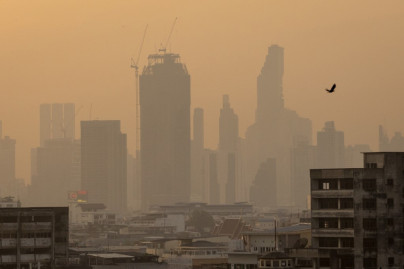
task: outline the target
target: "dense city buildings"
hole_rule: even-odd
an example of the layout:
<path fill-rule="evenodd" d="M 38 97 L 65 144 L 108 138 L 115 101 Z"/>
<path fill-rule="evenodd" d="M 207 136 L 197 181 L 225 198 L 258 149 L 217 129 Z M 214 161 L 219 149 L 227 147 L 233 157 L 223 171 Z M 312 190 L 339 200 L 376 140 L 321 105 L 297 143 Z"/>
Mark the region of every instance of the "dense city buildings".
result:
<path fill-rule="evenodd" d="M 190 142 L 190 76 L 185 65 L 181 63 L 179 54 L 165 53 L 149 55 L 148 64 L 144 69 L 139 81 L 140 93 L 140 135 L 141 169 L 143 210 L 152 205 L 171 204 L 178 202 L 186 202 L 190 200 L 191 155 Z"/>
<path fill-rule="evenodd" d="M 403 196 L 404 184 L 402 180 L 404 165 L 404 153 L 394 152 L 376 152 L 372 153 L 364 153 L 364 168 L 328 169 L 314 169 L 310 171 L 311 185 L 312 248 L 319 248 L 320 258 L 320 267 L 331 268 L 399 268 L 404 264 L 403 255 L 403 227 L 404 223 L 403 212 Z"/>
<path fill-rule="evenodd" d="M 46 207 L 32 208 L 28 207 L 26 208 L 0 208 L 0 240 L 1 244 L 0 257 L 0 267 L 6 269 L 39 268 L 61 268 L 56 265 L 66 265 L 68 261 L 69 233 L 68 220 L 68 207 Z"/>
<path fill-rule="evenodd" d="M 104 203 L 109 210 L 120 211 L 126 210 L 127 202 L 127 143 L 126 134 L 121 133 L 120 121 L 116 120 L 96 120 L 92 121 L 81 121 L 81 189 L 88 191 L 88 198 L 90 203 Z"/>
<path fill-rule="evenodd" d="M 257 78 L 257 106 L 255 118 L 255 123 L 248 128 L 246 133 L 244 158 L 246 163 L 245 168 L 245 178 L 247 186 L 251 186 L 260 164 L 269 158 L 276 158 L 277 184 L 278 192 L 283 194 L 277 197 L 279 204 L 288 205 L 290 196 L 290 162 L 291 164 L 290 152 L 295 137 L 306 137 L 309 144 L 311 144 L 312 138 L 312 133 L 311 120 L 301 117 L 295 112 L 284 107 L 283 92 L 284 54 L 284 49 L 277 45 L 273 45 L 268 48 L 268 53 L 261 71 Z"/>

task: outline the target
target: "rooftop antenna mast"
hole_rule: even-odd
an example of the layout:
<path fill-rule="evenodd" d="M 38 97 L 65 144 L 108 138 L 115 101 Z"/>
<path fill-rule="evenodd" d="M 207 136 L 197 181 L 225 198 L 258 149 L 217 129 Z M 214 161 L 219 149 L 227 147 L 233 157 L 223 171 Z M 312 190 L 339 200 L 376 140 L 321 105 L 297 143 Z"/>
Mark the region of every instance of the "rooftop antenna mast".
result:
<path fill-rule="evenodd" d="M 144 42 L 148 26 L 149 25 L 146 25 L 141 43 L 136 61 L 134 61 L 132 57 L 131 60 L 131 68 L 135 68 L 135 73 L 136 93 L 136 157 L 140 156 L 139 155 L 140 147 L 140 114 L 139 93 L 139 73 L 138 71 L 139 67 L 138 65 L 140 58 Z"/>
<path fill-rule="evenodd" d="M 168 45 L 173 31 L 177 20 L 177 17 L 176 17 L 173 23 L 168 37 L 166 41 L 165 46 L 164 46 L 160 49 L 158 50 L 161 52 L 166 53 L 167 47 Z"/>

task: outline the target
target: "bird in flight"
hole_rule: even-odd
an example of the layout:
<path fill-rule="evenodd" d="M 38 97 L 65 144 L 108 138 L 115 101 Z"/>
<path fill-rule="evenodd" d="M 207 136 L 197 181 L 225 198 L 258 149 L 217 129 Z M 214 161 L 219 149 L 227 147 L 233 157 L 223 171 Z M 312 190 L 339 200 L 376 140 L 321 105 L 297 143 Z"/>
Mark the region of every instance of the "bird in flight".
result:
<path fill-rule="evenodd" d="M 329 93 L 333 93 L 336 87 L 336 86 L 335 82 L 332 87 L 330 88 L 332 89 L 324 89 Z"/>

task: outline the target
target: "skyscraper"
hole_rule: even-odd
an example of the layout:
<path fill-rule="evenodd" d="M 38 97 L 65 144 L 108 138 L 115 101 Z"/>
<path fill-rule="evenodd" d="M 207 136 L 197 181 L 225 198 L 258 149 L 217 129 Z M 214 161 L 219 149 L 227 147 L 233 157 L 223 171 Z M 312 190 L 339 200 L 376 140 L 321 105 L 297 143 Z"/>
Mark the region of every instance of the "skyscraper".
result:
<path fill-rule="evenodd" d="M 250 186 L 261 164 L 269 158 L 276 159 L 276 173 L 278 191 L 284 195 L 277 197 L 281 205 L 291 205 L 290 195 L 291 173 L 291 153 L 290 151 L 293 146 L 293 142 L 296 137 L 305 137 L 310 145 L 312 141 L 312 128 L 310 120 L 299 116 L 295 111 L 285 108 L 283 97 L 284 50 L 283 48 L 277 45 L 273 45 L 268 48 L 268 53 L 260 73 L 257 78 L 257 106 L 255 123 L 247 129 L 245 143 L 245 173 L 246 187 Z"/>
<path fill-rule="evenodd" d="M 82 190 L 88 190 L 89 202 L 104 203 L 108 209 L 116 211 L 122 211 L 126 209 L 127 203 L 127 189 L 127 143 L 126 134 L 121 133 L 119 120 L 111 120 L 97 121 L 81 121 L 81 182 Z"/>
<path fill-rule="evenodd" d="M 40 145 L 43 146 L 46 140 L 62 138 L 75 139 L 75 104 L 71 103 L 60 104 L 57 103 L 53 104 L 40 104 Z"/>
<path fill-rule="evenodd" d="M 140 121 L 141 129 L 140 141 L 143 208 L 147 209 L 150 205 L 159 204 L 170 204 L 178 202 L 187 202 L 190 198 L 190 77 L 185 65 L 181 63 L 179 54 L 164 53 L 150 55 L 148 64 L 140 77 Z"/>
<path fill-rule="evenodd" d="M 191 201 L 195 202 L 199 202 L 203 201 L 204 195 L 204 175 L 205 173 L 204 168 L 204 164 L 206 155 L 204 153 L 205 149 L 204 148 L 204 112 L 202 108 L 195 108 L 193 118 L 193 139 L 191 143 Z"/>
<path fill-rule="evenodd" d="M 15 176 L 15 148 L 16 140 L 12 139 L 6 135 L 4 138 L 0 135 L 0 196 L 13 196 L 18 193 Z M 0 124 L 1 127 L 1 121 Z"/>
<path fill-rule="evenodd" d="M 223 105 L 220 111 L 219 124 L 219 141 L 217 153 L 218 159 L 218 170 L 219 182 L 221 189 L 221 197 L 225 197 L 221 199 L 221 200 L 227 203 L 234 203 L 236 199 L 236 188 L 237 166 L 238 149 L 239 131 L 239 127 L 238 116 L 236 115 L 231 107 L 228 95 L 223 95 Z"/>
<path fill-rule="evenodd" d="M 325 123 L 323 130 L 317 133 L 317 159 L 316 168 L 332 168 L 345 167 L 344 154 L 345 156 L 344 136 L 344 132 L 335 130 L 334 121 L 329 121 Z"/>

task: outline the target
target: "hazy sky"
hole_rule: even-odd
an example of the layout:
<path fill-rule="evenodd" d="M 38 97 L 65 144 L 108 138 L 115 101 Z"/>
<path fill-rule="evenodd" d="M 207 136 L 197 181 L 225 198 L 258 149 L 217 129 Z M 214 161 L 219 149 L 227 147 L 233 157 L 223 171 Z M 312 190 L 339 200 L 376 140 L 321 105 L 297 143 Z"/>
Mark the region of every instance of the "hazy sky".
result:
<path fill-rule="evenodd" d="M 284 98 L 287 107 L 297 111 L 302 116 L 312 119 L 314 132 L 322 128 L 324 121 L 335 120 L 337 129 L 345 131 L 346 144 L 369 143 L 377 151 L 377 126 L 381 123 L 386 125 L 391 136 L 394 130 L 404 131 L 403 111 L 404 41 L 404 1 L 288 1 L 284 0 L 240 1 L 233 0 L 175 1 L 74 0 L 56 1 L 8 1 L 0 0 L 0 118 L 3 122 L 3 133 L 17 139 L 17 175 L 29 181 L 29 149 L 39 145 L 39 103 L 74 102 L 77 108 L 82 107 L 77 116 L 77 137 L 79 133 L 79 120 L 89 120 L 91 103 L 93 119 L 121 119 L 123 132 L 128 133 L 129 152 L 134 152 L 135 138 L 135 93 L 134 74 L 130 67 L 130 57 L 137 55 L 145 24 L 149 26 L 140 64 L 147 64 L 147 54 L 154 53 L 167 38 L 174 18 L 179 17 L 169 47 L 173 52 L 180 53 L 191 75 L 192 106 L 205 108 L 206 145 L 214 149 L 218 141 L 218 120 L 222 94 L 229 94 L 231 103 L 240 119 L 240 133 L 243 137 L 246 127 L 253 123 L 256 104 L 256 78 L 259 73 L 270 45 L 277 44 L 285 48 Z M 335 82 L 338 86 L 334 95 L 327 94 L 324 90 Z"/>

